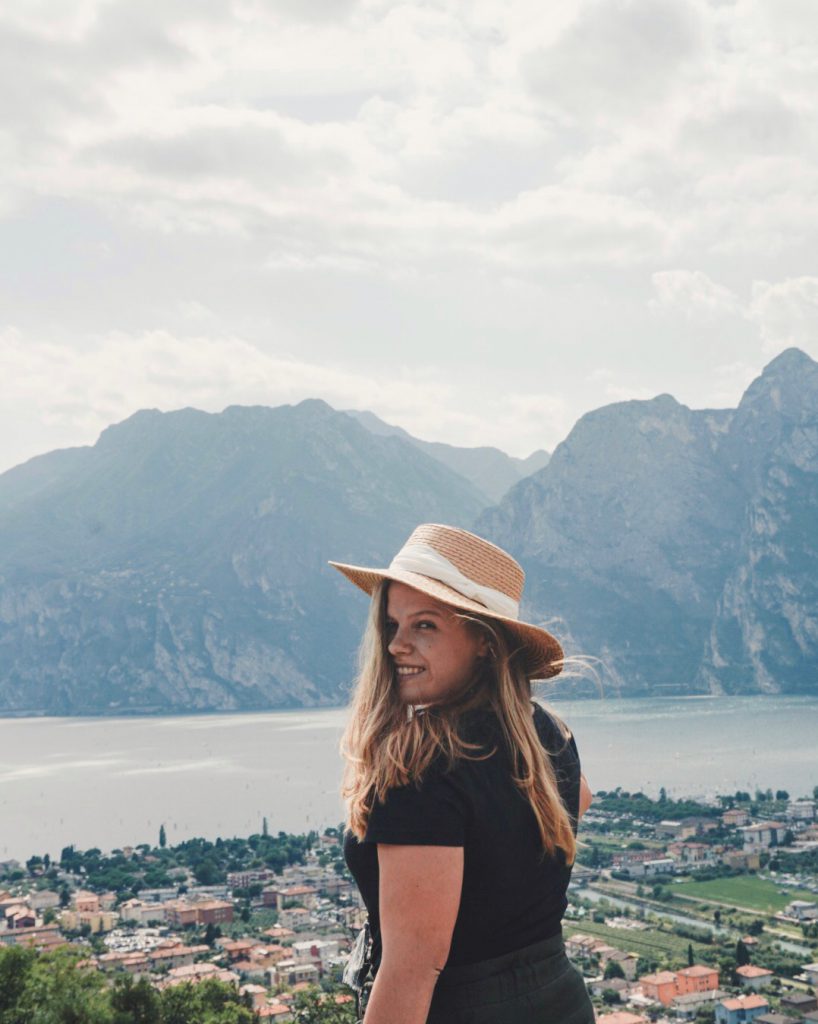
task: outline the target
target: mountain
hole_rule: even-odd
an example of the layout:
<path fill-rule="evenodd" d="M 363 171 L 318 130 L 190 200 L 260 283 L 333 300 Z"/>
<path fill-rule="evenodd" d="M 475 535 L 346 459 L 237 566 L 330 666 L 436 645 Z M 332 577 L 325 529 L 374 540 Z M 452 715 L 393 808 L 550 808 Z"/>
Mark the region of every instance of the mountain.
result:
<path fill-rule="evenodd" d="M 355 418 L 374 434 L 382 436 L 397 436 L 413 444 L 471 482 L 485 497 L 486 506 L 496 504 L 515 483 L 546 466 L 550 457 L 547 451 L 539 449 L 523 459 L 510 456 L 495 447 L 458 447 L 439 442 L 428 442 L 416 438 L 400 427 L 387 423 L 369 411 L 346 410 L 347 414 Z"/>
<path fill-rule="evenodd" d="M 468 526 L 486 502 L 472 485 L 401 437 L 376 437 L 350 417 L 315 399 L 279 408 L 232 406 L 215 415 L 189 408 L 167 413 L 145 409 L 104 430 L 94 446 L 50 452 L 0 474 L 0 713 L 80 714 L 312 706 L 344 702 L 366 599 L 325 562 L 330 558 L 379 565 L 387 561 L 418 522 L 428 518 Z"/>
<path fill-rule="evenodd" d="M 736 410 L 691 410 L 665 393 L 651 400 L 615 403 L 584 415 L 554 452 L 547 467 L 513 487 L 496 508 L 483 511 L 474 529 L 514 553 L 527 568 L 526 613 L 536 620 L 549 620 L 570 653 L 585 653 L 601 659 L 602 680 L 621 694 L 760 692 L 818 693 L 818 604 L 816 600 L 818 529 L 818 365 L 798 349 L 788 349 L 771 362 L 749 387 Z"/>

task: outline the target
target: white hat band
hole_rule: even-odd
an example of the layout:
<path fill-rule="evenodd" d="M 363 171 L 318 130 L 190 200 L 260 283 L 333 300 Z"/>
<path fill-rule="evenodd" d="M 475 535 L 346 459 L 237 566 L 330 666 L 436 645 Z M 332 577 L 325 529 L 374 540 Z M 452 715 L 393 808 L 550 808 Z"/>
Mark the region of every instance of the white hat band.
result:
<path fill-rule="evenodd" d="M 519 619 L 519 604 L 506 594 L 496 589 L 481 585 L 466 576 L 451 562 L 433 548 L 427 545 L 414 543 L 405 545 L 392 560 L 388 569 L 414 572 L 432 578 L 449 586 L 464 596 L 474 600 L 483 605 L 489 610 L 512 619 Z"/>

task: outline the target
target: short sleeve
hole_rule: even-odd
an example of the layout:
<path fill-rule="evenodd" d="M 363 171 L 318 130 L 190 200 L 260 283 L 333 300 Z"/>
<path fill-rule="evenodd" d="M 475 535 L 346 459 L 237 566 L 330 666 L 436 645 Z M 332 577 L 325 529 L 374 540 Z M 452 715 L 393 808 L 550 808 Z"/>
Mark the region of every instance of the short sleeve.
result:
<path fill-rule="evenodd" d="M 539 734 L 545 748 L 550 755 L 561 797 L 571 820 L 572 830 L 576 836 L 579 816 L 581 763 L 575 738 L 572 732 L 566 741 L 557 724 L 545 710 L 537 705 L 538 711 L 535 718 Z"/>
<path fill-rule="evenodd" d="M 388 844 L 464 846 L 469 818 L 468 800 L 450 773 L 433 764 L 427 771 L 419 787 L 412 783 L 389 790 L 383 803 L 376 799 L 370 815 L 364 841 Z"/>

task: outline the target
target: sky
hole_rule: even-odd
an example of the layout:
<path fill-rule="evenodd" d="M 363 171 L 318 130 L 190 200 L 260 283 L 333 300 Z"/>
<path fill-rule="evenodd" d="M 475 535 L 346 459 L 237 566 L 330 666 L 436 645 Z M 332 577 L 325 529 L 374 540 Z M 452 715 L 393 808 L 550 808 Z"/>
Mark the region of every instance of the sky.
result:
<path fill-rule="evenodd" d="M 730 408 L 776 353 L 793 344 L 818 359 L 818 7 L 813 0 L 417 0 L 5 0 L 0 10 L 0 472 L 52 448 L 93 444 L 103 429 L 142 408 L 221 410 L 230 405 L 278 405 L 318 396 L 337 408 L 369 409 L 419 437 L 462 445 L 492 444 L 518 456 L 556 447 L 583 413 L 611 402 L 670 394 L 692 408 Z"/>

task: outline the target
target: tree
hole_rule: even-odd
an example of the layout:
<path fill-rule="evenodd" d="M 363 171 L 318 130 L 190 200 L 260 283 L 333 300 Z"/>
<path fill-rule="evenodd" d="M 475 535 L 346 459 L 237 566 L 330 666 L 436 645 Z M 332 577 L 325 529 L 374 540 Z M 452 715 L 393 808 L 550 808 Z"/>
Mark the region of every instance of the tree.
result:
<path fill-rule="evenodd" d="M 266 816 L 263 819 L 263 823 L 262 834 L 265 838 L 269 837 L 268 820 Z"/>
<path fill-rule="evenodd" d="M 717 926 L 719 926 L 721 922 L 721 911 L 718 909 L 716 909 L 713 914 L 714 921 Z"/>
<path fill-rule="evenodd" d="M 691 967 L 694 965 L 694 954 L 693 950 L 692 943 L 689 943 L 688 948 L 688 966 Z"/>
<path fill-rule="evenodd" d="M 735 956 L 736 960 L 736 965 L 740 967 L 750 963 L 750 957 L 748 948 L 740 938 L 736 944 L 736 952 Z"/>
<path fill-rule="evenodd" d="M 774 798 L 778 801 L 789 801 L 789 795 L 788 791 L 784 790 L 777 790 Z"/>
<path fill-rule="evenodd" d="M 354 1010 L 354 1001 L 336 1003 L 333 997 L 313 990 L 301 992 L 297 994 L 293 1010 L 293 1015 L 294 1024 L 354 1024 L 356 1018 Z"/>
<path fill-rule="evenodd" d="M 667 795 L 666 790 L 664 786 L 661 786 L 659 793 L 659 803 L 664 805 L 667 801 Z"/>
<path fill-rule="evenodd" d="M 161 824 L 159 832 L 159 846 L 164 849 L 166 846 L 166 832 L 164 824 Z"/>
<path fill-rule="evenodd" d="M 219 926 L 209 922 L 206 927 L 203 942 L 212 948 L 216 938 L 221 937 L 222 932 Z"/>
<path fill-rule="evenodd" d="M 142 977 L 136 983 L 131 975 L 125 975 L 115 980 L 111 993 L 111 1005 L 114 1010 L 129 1015 L 123 1019 L 123 1024 L 159 1024 L 163 1024 L 159 995 L 147 979 Z"/>
<path fill-rule="evenodd" d="M 603 977 L 605 981 L 612 978 L 624 978 L 625 976 L 624 971 L 620 963 L 614 960 L 609 960 L 606 965 Z"/>

